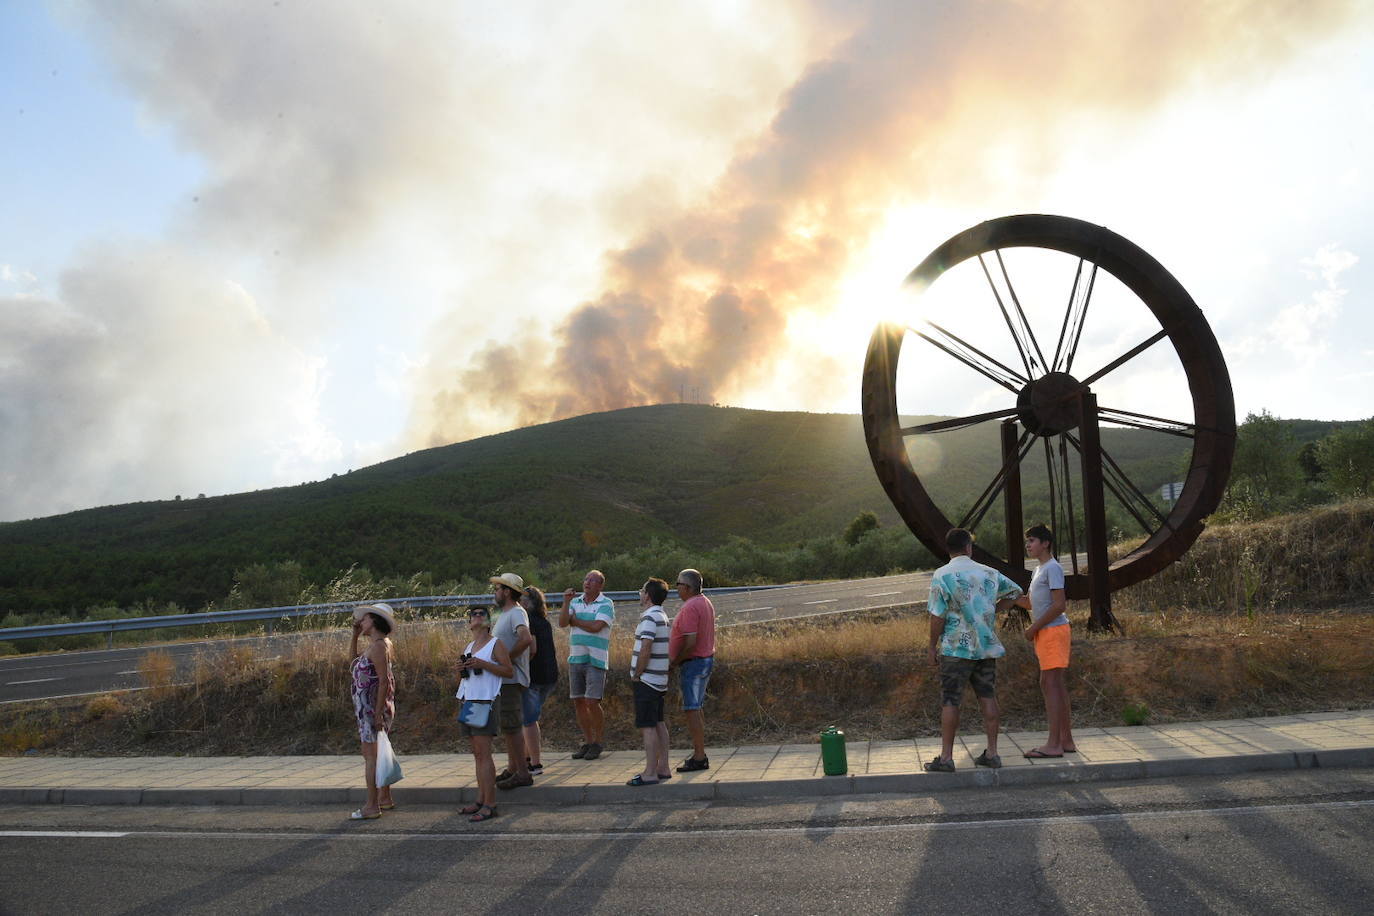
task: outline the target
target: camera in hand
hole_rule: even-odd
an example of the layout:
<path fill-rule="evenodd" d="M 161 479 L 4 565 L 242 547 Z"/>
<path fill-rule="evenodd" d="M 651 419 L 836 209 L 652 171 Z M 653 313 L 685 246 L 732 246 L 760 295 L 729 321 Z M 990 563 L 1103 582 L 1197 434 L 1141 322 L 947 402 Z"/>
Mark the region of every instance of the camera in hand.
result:
<path fill-rule="evenodd" d="M 468 678 L 471 673 L 470 669 L 465 667 L 460 669 L 460 678 Z M 466 662 L 472 658 L 472 655 L 468 653 L 463 653 L 460 657 L 460 662 Z"/>

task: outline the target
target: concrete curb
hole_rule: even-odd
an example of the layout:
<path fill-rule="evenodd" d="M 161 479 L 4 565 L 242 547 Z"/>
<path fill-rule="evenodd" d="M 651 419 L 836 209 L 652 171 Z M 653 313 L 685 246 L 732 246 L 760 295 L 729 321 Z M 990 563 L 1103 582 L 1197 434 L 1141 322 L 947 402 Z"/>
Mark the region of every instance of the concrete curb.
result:
<path fill-rule="evenodd" d="M 907 773 L 720 782 L 684 780 L 649 788 L 599 784 L 536 786 L 502 795 L 501 801 L 515 804 L 578 805 L 682 803 L 800 797 L 884 794 L 931 797 L 948 790 L 1134 780 L 1321 768 L 1374 768 L 1374 747 L 1332 750 L 1300 750 L 1219 757 L 1009 767 L 1001 769 L 964 769 L 952 774 Z M 239 805 L 345 805 L 365 802 L 365 789 L 316 787 L 194 788 L 0 787 L 0 805 L 179 805 L 202 806 Z M 473 787 L 406 787 L 401 783 L 394 791 L 399 805 L 460 805 L 476 800 Z"/>

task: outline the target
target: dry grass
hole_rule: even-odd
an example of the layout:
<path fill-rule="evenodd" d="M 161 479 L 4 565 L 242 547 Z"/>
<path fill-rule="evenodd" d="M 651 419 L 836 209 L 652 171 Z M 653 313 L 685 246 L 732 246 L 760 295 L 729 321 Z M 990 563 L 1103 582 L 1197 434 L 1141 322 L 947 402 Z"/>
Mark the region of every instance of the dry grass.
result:
<path fill-rule="evenodd" d="M 1069 681 L 1077 726 L 1117 726 L 1147 714 L 1154 723 L 1374 706 L 1374 615 L 1354 608 L 1374 605 L 1374 502 L 1367 501 L 1259 523 L 1209 529 L 1180 564 L 1113 597 L 1126 637 L 1087 634 L 1085 607 L 1071 606 L 1075 644 Z M 139 664 L 145 690 L 110 701 L 57 701 L 9 706 L 0 727 L 0 754 L 36 748 L 74 753 L 166 754 L 346 753 L 357 748 L 349 691 L 348 635 L 336 631 L 301 637 L 294 650 L 275 659 L 260 656 L 251 644 L 237 644 L 226 654 L 200 657 L 187 683 L 176 686 L 171 656 L 152 650 Z M 926 661 L 928 619 L 923 611 L 909 608 L 721 630 L 707 714 L 710 742 L 717 744 L 808 742 L 829 724 L 839 724 L 853 738 L 890 738 L 936 733 L 939 713 L 936 676 Z M 454 662 L 469 638 L 457 623 L 406 623 L 395 642 L 399 706 L 395 742 L 407 754 L 457 750 Z M 1036 729 L 1044 726 L 1034 653 L 1019 635 L 1007 635 L 1008 657 L 999 666 L 999 695 L 1005 729 Z M 623 627 L 614 641 L 605 710 L 609 748 L 638 748 L 627 672 L 631 639 Z M 570 747 L 580 740 L 563 684 L 545 707 L 545 741 L 552 748 Z M 965 727 L 979 727 L 976 703 L 965 704 Z M 682 728 L 674 697 L 670 695 L 670 727 Z M 557 633 L 560 658 L 566 657 L 566 636 Z"/>
<path fill-rule="evenodd" d="M 1127 637 L 1088 635 L 1085 609 L 1074 606 L 1075 646 L 1070 681 L 1076 725 L 1121 725 L 1132 715 L 1130 707 L 1148 707 L 1152 723 L 1374 706 L 1374 615 L 1363 613 L 1209 615 L 1196 612 L 1121 613 Z M 272 660 L 247 653 L 201 659 L 188 683 L 71 705 L 72 701 L 23 705 L 0 729 L 0 753 L 18 753 L 31 747 L 73 753 L 169 754 L 348 753 L 357 748 L 349 693 L 347 635 L 304 638 L 295 652 Z M 854 739 L 936 734 L 939 713 L 937 679 L 926 661 L 927 616 L 913 608 L 855 618 L 834 618 L 721 630 L 708 710 L 710 740 L 717 744 L 809 742 L 829 724 L 838 724 Z M 457 751 L 454 660 L 468 640 L 457 626 L 416 627 L 395 642 L 399 705 L 395 742 L 408 753 Z M 999 691 L 1005 729 L 1037 729 L 1044 723 L 1033 652 L 1019 635 L 1007 634 L 1008 657 L 999 665 Z M 611 749 L 638 748 L 627 671 L 630 639 L 623 633 L 612 653 L 613 676 L 604 703 Z M 549 747 L 570 747 L 578 737 L 563 685 L 546 705 L 544 728 Z M 965 704 L 965 727 L 978 728 L 977 704 Z M 682 728 L 674 697 L 670 701 L 670 725 Z M 146 679 L 163 676 L 157 660 L 147 665 Z"/>

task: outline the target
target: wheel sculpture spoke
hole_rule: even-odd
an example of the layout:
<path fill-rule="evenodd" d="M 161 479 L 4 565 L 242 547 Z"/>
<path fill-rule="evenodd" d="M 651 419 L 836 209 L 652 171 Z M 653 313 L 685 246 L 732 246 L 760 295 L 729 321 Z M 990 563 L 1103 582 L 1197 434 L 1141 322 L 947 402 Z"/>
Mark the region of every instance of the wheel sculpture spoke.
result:
<path fill-rule="evenodd" d="M 1016 312 L 1016 321 L 1008 310 L 986 263 L 980 254 L 978 260 L 1025 368 L 1027 377 L 1034 377 L 1038 367 L 1042 375 L 1047 369 L 1042 353 L 1012 284 L 1000 251 L 994 251 L 1011 301 Z"/>
<path fill-rule="evenodd" d="M 1085 291 L 1080 297 L 1082 275 L 1085 259 L 1080 257 L 1056 348 L 1052 371 L 1061 371 L 1061 355 L 1063 359 L 1062 372 L 1071 372 L 1074 358 L 1082 332 L 1095 284 L 1098 268 L 1096 264 L 1092 265 Z"/>
<path fill-rule="evenodd" d="M 1014 459 L 1004 462 L 996 475 L 963 518 L 958 526 L 962 528 L 976 528 L 992 505 L 998 495 L 1006 485 L 1006 480 L 1012 469 L 1020 465 L 1034 444 L 1034 435 L 1027 429 L 1017 441 Z"/>
<path fill-rule="evenodd" d="M 937 338 L 917 328 L 907 328 L 916 336 L 928 342 L 960 362 L 1014 393 L 1019 393 L 1028 380 L 999 361 L 933 322 L 926 322 L 943 340 Z"/>
<path fill-rule="evenodd" d="M 903 428 L 900 433 L 904 436 L 933 433 L 966 428 L 983 422 L 1015 416 L 1019 411 L 1019 407 L 1013 407 L 965 417 L 961 417 Z"/>
<path fill-rule="evenodd" d="M 1081 386 L 1085 389 L 1091 386 L 1096 381 L 1123 365 L 1161 340 L 1168 336 L 1167 331 L 1161 330 L 1102 368 L 1082 381 Z"/>
<path fill-rule="evenodd" d="M 1108 407 L 1099 407 L 1098 416 L 1104 421 L 1146 430 L 1155 431 L 1190 439 L 1196 438 L 1196 429 L 1194 424 Z"/>

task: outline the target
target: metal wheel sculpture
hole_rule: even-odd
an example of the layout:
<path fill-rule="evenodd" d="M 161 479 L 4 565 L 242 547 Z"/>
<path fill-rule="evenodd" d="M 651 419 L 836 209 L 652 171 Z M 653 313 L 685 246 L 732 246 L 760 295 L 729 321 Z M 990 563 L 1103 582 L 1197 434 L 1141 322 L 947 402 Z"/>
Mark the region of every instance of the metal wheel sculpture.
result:
<path fill-rule="evenodd" d="M 975 546 L 975 558 L 1024 584 L 1030 579 L 1022 558 L 1021 464 L 1039 443 L 1044 452 L 1053 527 L 1070 556 L 1065 588 L 1070 599 L 1091 599 L 1093 627 L 1117 627 L 1110 609 L 1110 592 L 1144 580 L 1179 558 L 1200 534 L 1204 518 L 1218 507 L 1230 471 L 1235 445 L 1234 401 L 1227 368 L 1212 331 L 1192 298 L 1167 270 L 1141 248 L 1103 227 L 1061 216 L 1019 215 L 989 221 L 955 235 L 928 255 L 907 279 L 908 285 L 923 293 L 951 268 L 976 257 L 1001 315 L 991 323 L 1010 332 L 1021 366 L 1007 366 L 978 347 L 933 322 L 880 324 L 870 340 L 863 378 L 863 419 L 870 456 L 884 489 L 911 530 L 937 556 L 945 556 L 944 535 L 952 526 L 975 529 L 1001 495 L 1009 556 L 1003 559 Z M 1002 465 L 974 505 L 961 518 L 950 520 L 934 502 L 912 466 L 907 439 L 1001 420 Z M 904 342 L 910 335 L 930 349 L 916 357 L 944 354 L 1006 390 L 1006 408 L 904 427 L 897 411 L 897 369 Z M 1173 420 L 1098 404 L 1093 385 L 1167 337 L 1182 364 L 1193 409 L 1190 420 Z M 1158 431 L 1192 440 L 1192 454 L 1181 492 L 1170 507 L 1161 507 L 1145 495 L 1102 447 L 1098 427 L 1103 423 Z M 1052 355 L 1037 340 L 1003 259 L 1003 249 L 1040 248 L 1079 259 Z M 1085 367 L 1074 362 L 1100 273 L 1108 273 L 1150 310 L 1160 329 L 1105 363 Z M 1145 535 L 1144 542 L 1108 566 L 1105 506 L 1108 492 L 1138 522 Z M 1071 454 L 1077 457 L 1081 494 L 1071 484 Z M 1081 568 L 1077 556 L 1085 549 L 1088 561 Z M 1076 542 L 1080 525 L 1086 544 Z"/>

